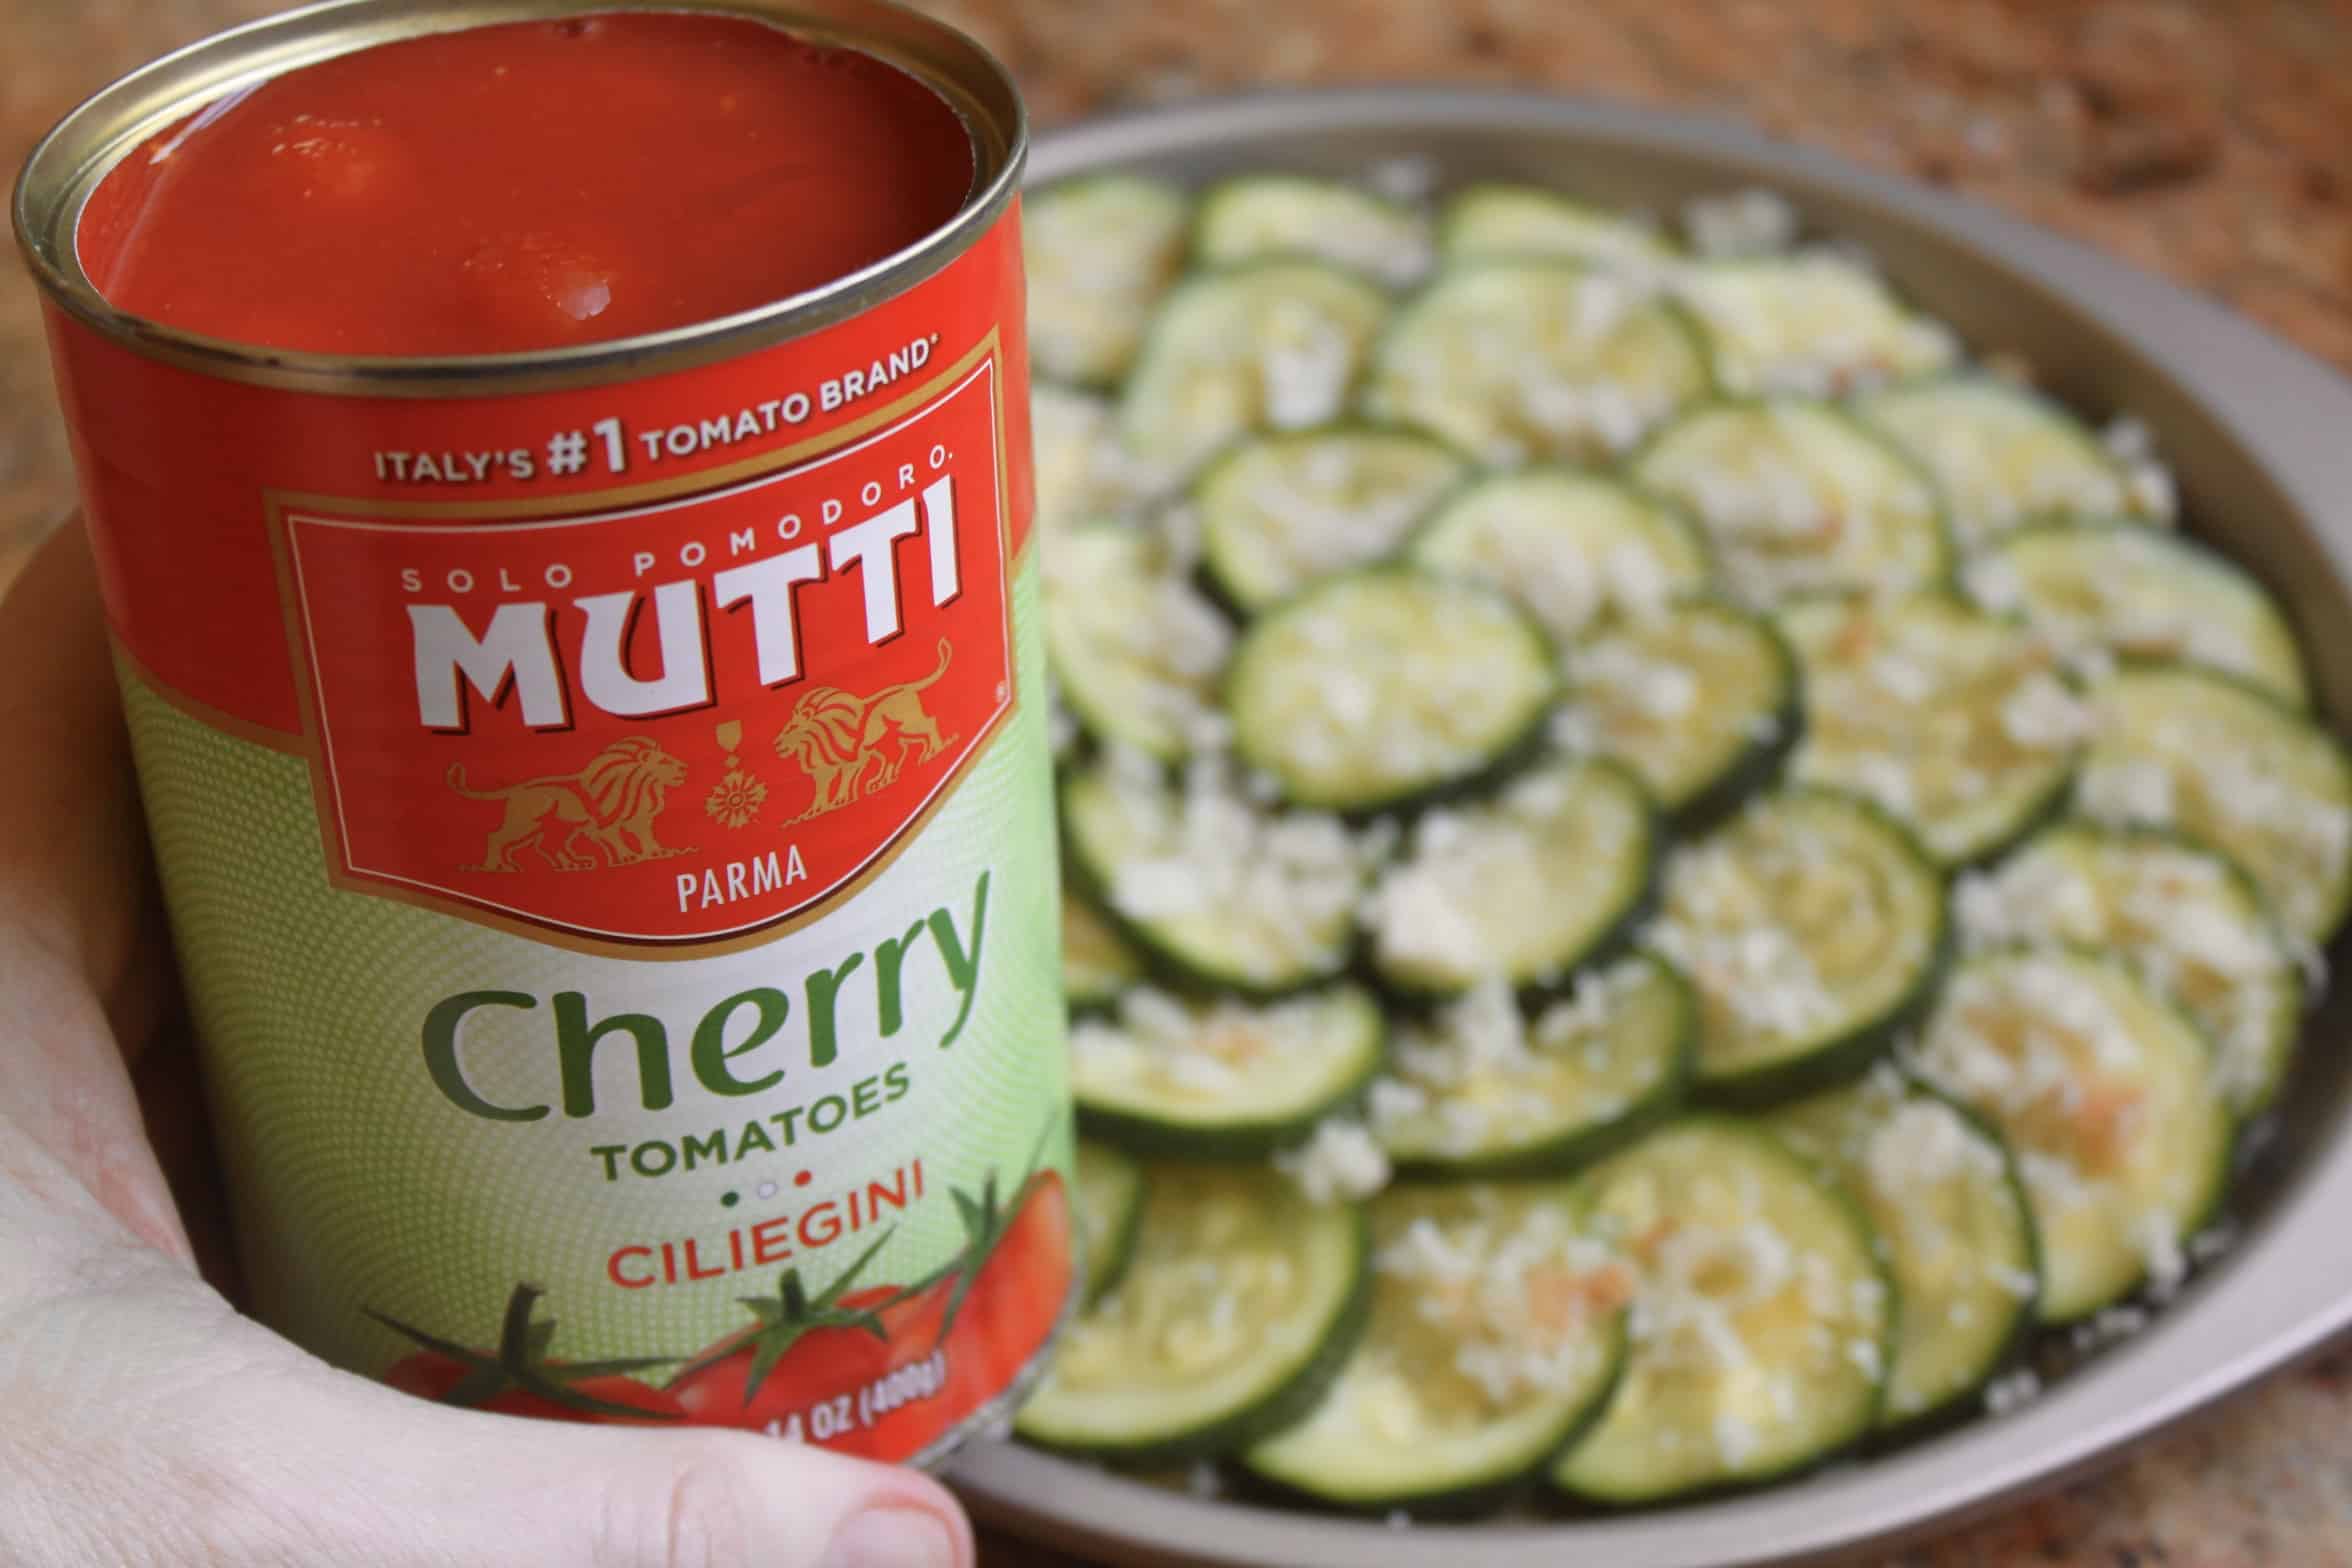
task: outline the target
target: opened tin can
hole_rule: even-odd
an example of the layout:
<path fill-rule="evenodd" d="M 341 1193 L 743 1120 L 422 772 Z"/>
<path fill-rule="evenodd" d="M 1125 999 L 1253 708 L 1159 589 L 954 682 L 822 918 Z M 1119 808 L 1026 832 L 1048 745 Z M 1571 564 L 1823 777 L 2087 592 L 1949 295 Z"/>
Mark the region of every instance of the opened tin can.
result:
<path fill-rule="evenodd" d="M 335 1363 L 455 1402 L 569 1418 L 713 1421 L 881 1458 L 932 1461 L 1025 1385 L 1073 1294 L 1069 1108 L 1059 1019 L 1057 889 L 1031 493 L 1017 193 L 1026 133 L 1003 71 L 960 34 L 875 0 L 706 5 L 891 64 L 947 100 L 971 135 L 976 176 L 961 211 L 918 243 L 829 285 L 699 326 L 546 350 L 435 358 L 346 357 L 239 346 L 119 311 L 92 280 L 90 213 L 113 173 L 199 114 L 296 67 L 418 35 L 588 11 L 529 0 L 463 5 L 346 0 L 225 34 L 122 80 L 77 110 L 35 151 L 15 198 L 16 229 L 41 284 L 149 820 L 205 1064 L 254 1310 Z"/>

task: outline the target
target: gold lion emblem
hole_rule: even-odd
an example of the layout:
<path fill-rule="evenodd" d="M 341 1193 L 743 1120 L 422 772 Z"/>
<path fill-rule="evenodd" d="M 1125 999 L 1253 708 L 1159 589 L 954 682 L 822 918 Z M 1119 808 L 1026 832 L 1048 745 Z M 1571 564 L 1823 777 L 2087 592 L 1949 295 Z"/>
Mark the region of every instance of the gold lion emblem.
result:
<path fill-rule="evenodd" d="M 909 762 L 927 762 L 956 742 L 955 735 L 944 735 L 921 701 L 921 694 L 945 675 L 952 658 L 952 645 L 943 637 L 938 644 L 939 663 L 927 676 L 888 686 L 865 698 L 832 686 L 814 687 L 804 693 L 773 743 L 779 756 L 799 764 L 815 786 L 810 804 L 792 821 L 804 821 L 880 791 L 895 782 Z M 898 744 L 894 753 L 888 747 L 894 733 Z"/>
<path fill-rule="evenodd" d="M 687 767 L 649 738 L 637 737 L 613 742 L 575 775 L 540 778 L 496 788 L 478 789 L 469 786 L 463 764 L 452 764 L 445 777 L 452 790 L 468 799 L 503 803 L 504 818 L 488 836 L 481 863 L 464 869 L 492 872 L 518 871 L 517 855 L 528 847 L 553 869 L 571 871 L 638 862 L 683 852 L 659 844 L 653 824 L 666 805 L 668 791 L 685 783 Z"/>

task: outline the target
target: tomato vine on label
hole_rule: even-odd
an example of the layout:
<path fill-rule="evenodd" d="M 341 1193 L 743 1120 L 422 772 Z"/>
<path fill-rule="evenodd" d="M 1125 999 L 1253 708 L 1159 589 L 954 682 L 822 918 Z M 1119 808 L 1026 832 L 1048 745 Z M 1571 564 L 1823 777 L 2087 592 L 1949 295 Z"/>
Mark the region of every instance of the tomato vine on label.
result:
<path fill-rule="evenodd" d="M 831 1430 L 823 1439 L 844 1450 L 893 1457 L 876 1422 L 818 1417 L 819 1411 L 851 1407 L 861 1390 L 871 1390 L 892 1374 L 935 1353 L 936 1337 L 932 1330 L 945 1299 L 936 1283 L 852 1288 L 891 1236 L 887 1232 L 813 1295 L 794 1268 L 783 1271 L 774 1296 L 738 1298 L 756 1321 L 692 1360 L 668 1385 L 690 1420 L 797 1433 L 804 1417 L 819 1419 Z"/>
<path fill-rule="evenodd" d="M 555 1361 L 547 1356 L 558 1326 L 556 1320 L 537 1316 L 543 1288 L 521 1282 L 508 1298 L 497 1349 L 485 1352 L 428 1333 L 371 1308 L 364 1315 L 420 1347 L 386 1373 L 385 1382 L 419 1397 L 462 1407 L 548 1419 L 588 1422 L 672 1422 L 685 1418 L 677 1398 L 630 1375 L 672 1361 L 675 1357 L 637 1357 L 588 1362 Z"/>
<path fill-rule="evenodd" d="M 885 1286 L 852 1293 L 850 1287 L 896 1231 L 892 1229 L 875 1240 L 815 1296 L 809 1296 L 796 1267 L 783 1270 L 775 1297 L 738 1297 L 740 1303 L 757 1321 L 757 1326 L 738 1333 L 688 1364 L 672 1380 L 673 1387 L 685 1384 L 730 1359 L 742 1358 L 743 1401 L 750 1404 L 785 1355 L 810 1336 L 867 1335 L 886 1348 L 893 1337 L 880 1314 L 909 1293 Z"/>
<path fill-rule="evenodd" d="M 698 1422 L 752 1428 L 879 1458 L 902 1459 L 924 1448 L 939 1427 L 985 1405 L 1045 1342 L 1068 1294 L 1072 1219 L 1062 1178 L 1043 1164 L 1043 1139 L 1006 1200 L 998 1171 L 990 1170 L 976 1190 L 950 1189 L 964 1238 L 948 1265 L 909 1285 L 860 1284 L 897 1232 L 885 1231 L 821 1285 L 811 1289 L 798 1266 L 782 1270 L 773 1294 L 737 1298 L 751 1321 L 696 1355 L 571 1362 L 549 1357 L 558 1324 L 540 1314 L 542 1287 L 520 1283 L 509 1296 L 496 1348 L 484 1351 L 438 1336 L 370 1308 L 365 1315 L 418 1347 L 386 1375 L 387 1382 L 412 1394 L 463 1407 L 581 1422 Z M 682 1361 L 678 1371 L 658 1388 L 633 1374 Z"/>
<path fill-rule="evenodd" d="M 1070 1211 L 1061 1175 L 1043 1166 L 1043 1137 L 1008 1205 L 1000 1202 L 995 1172 L 989 1173 L 977 1197 L 958 1189 L 952 1193 L 966 1231 L 966 1246 L 956 1265 L 940 1329 L 956 1401 L 974 1409 L 1005 1387 L 1008 1379 L 1044 1344 L 1063 1308 L 1072 1277 Z"/>

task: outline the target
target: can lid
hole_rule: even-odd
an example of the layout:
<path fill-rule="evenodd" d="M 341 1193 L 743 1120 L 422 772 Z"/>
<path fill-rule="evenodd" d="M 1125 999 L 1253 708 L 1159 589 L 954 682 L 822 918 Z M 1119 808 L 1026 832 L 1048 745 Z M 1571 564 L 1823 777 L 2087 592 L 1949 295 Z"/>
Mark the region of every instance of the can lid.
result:
<path fill-rule="evenodd" d="M 101 90 L 69 113 L 33 150 L 16 185 L 12 207 L 14 232 L 36 280 L 55 304 L 101 334 L 140 353 L 226 379 L 321 393 L 422 397 L 531 391 L 660 373 L 734 357 L 847 318 L 932 276 L 970 248 L 1010 205 L 1028 153 L 1025 112 L 1007 71 L 968 35 L 891 0 L 706 0 L 694 9 L 770 23 L 822 45 L 867 53 L 908 73 L 944 97 L 970 131 L 975 165 L 974 188 L 956 217 L 915 244 L 830 283 L 750 310 L 674 329 L 549 350 L 464 356 L 347 356 L 271 348 L 190 333 L 120 309 L 105 299 L 80 264 L 77 240 L 82 213 L 95 190 L 122 159 L 171 124 L 285 72 L 342 54 L 430 32 L 643 7 L 620 0 L 329 0 L 217 35 L 151 63 Z"/>

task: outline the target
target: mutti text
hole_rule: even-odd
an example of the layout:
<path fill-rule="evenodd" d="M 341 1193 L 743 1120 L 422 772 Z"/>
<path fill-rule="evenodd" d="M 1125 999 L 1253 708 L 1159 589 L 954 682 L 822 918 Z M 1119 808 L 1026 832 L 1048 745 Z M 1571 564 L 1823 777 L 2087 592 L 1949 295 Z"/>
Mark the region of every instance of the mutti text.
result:
<path fill-rule="evenodd" d="M 414 600 L 405 607 L 413 641 L 417 722 L 429 730 L 462 734 L 471 727 L 471 698 L 496 705 L 510 696 L 523 724 L 539 731 L 568 728 L 578 703 L 619 718 L 644 718 L 708 707 L 718 695 L 710 619 L 727 614 L 748 616 L 758 684 L 773 689 L 803 678 L 801 610 L 811 592 L 859 595 L 866 643 L 879 646 L 906 630 L 908 563 L 926 562 L 930 605 L 945 607 L 962 593 L 955 486 L 942 474 L 903 498 L 800 544 L 788 541 L 809 531 L 798 516 L 730 533 L 715 547 L 690 543 L 676 560 L 690 575 L 565 600 L 576 615 L 557 616 L 553 598 L 506 600 L 473 625 L 457 603 Z M 659 663 L 654 674 L 634 668 L 628 651 L 641 623 L 649 627 Z M 402 588 L 414 594 L 440 587 L 420 571 L 403 570 Z M 640 578 L 666 564 L 640 551 L 630 564 Z M 825 524 L 850 515 L 841 502 L 827 501 Z M 543 574 L 550 587 L 570 578 L 568 566 Z M 899 470 L 902 490 L 916 477 L 910 463 Z M 741 558 L 779 543 L 787 547 L 749 560 Z M 869 483 L 862 494 L 871 502 L 881 487 Z M 934 470 L 946 455 L 934 449 Z"/>

